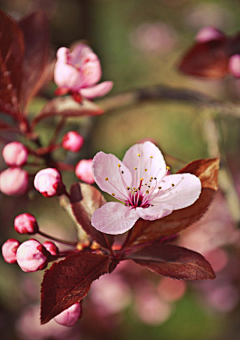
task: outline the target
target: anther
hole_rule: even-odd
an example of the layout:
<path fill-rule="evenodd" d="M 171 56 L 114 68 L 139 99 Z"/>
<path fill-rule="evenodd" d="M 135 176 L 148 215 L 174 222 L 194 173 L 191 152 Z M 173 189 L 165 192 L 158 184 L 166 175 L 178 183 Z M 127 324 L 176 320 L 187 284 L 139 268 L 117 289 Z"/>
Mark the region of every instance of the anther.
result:
<path fill-rule="evenodd" d="M 145 169 L 145 173 L 147 170 L 148 169 Z"/>
<path fill-rule="evenodd" d="M 113 194 L 112 192 L 112 196 L 115 196 L 114 192 Z"/>
<path fill-rule="evenodd" d="M 149 194 L 149 192 L 150 191 L 146 190 L 146 194 Z"/>
<path fill-rule="evenodd" d="M 174 185 L 176 184 L 172 183 L 172 187 L 176 186 Z"/>
<path fill-rule="evenodd" d="M 105 180 L 108 181 L 108 177 L 106 177 Z"/>
<path fill-rule="evenodd" d="M 145 179 L 141 178 L 140 177 L 140 181 L 143 181 Z"/>
<path fill-rule="evenodd" d="M 166 166 L 166 169 L 170 170 L 170 167 L 168 166 Z"/>
<path fill-rule="evenodd" d="M 150 156 L 150 158 L 153 158 L 153 156 Z"/>
<path fill-rule="evenodd" d="M 137 167 L 134 167 L 134 170 L 137 170 Z"/>
<path fill-rule="evenodd" d="M 127 190 L 130 190 L 130 187 L 127 187 Z"/>
<path fill-rule="evenodd" d="M 121 167 L 121 164 L 118 164 L 118 167 Z"/>
<path fill-rule="evenodd" d="M 158 189 L 162 189 L 161 185 L 160 187 L 159 185 Z"/>
<path fill-rule="evenodd" d="M 124 172 L 125 171 L 121 171 L 122 175 Z"/>
<path fill-rule="evenodd" d="M 137 154 L 138 157 L 140 157 L 140 154 Z"/>

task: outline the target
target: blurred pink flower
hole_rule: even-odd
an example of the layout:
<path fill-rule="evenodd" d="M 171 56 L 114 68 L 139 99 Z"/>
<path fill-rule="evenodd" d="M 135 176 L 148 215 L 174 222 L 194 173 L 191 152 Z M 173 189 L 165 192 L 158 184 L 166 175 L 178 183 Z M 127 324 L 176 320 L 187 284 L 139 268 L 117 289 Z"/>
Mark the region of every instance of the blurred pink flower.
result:
<path fill-rule="evenodd" d="M 84 142 L 84 140 L 82 136 L 75 131 L 69 131 L 69 132 L 65 134 L 62 141 L 62 145 L 64 149 L 74 152 L 78 152 L 81 148 Z"/>
<path fill-rule="evenodd" d="M 220 31 L 214 27 L 212 26 L 207 26 L 200 29 L 195 38 L 196 41 L 200 43 L 203 43 L 212 40 L 216 40 L 220 39 L 224 37 L 224 34 Z"/>
<path fill-rule="evenodd" d="M 26 171 L 18 167 L 14 167 L 16 168 L 9 168 L 5 170 L 0 173 L 0 191 L 7 195 L 22 195 L 27 192 L 28 188 L 28 175 Z"/>
<path fill-rule="evenodd" d="M 236 77 L 240 77 L 240 54 L 236 54 L 232 56 L 231 56 L 229 60 L 229 66 L 228 64 L 230 72 Z"/>
<path fill-rule="evenodd" d="M 14 221 L 14 227 L 17 232 L 21 234 L 33 234 L 37 233 L 39 229 L 38 226 L 37 222 L 34 216 L 28 213 L 24 213 L 17 216 Z"/>
<path fill-rule="evenodd" d="M 89 160 L 81 159 L 76 166 L 75 171 L 76 176 L 81 180 L 89 184 L 90 184 L 94 183 L 94 179 L 92 167 L 92 159 L 87 159 Z"/>
<path fill-rule="evenodd" d="M 14 263 L 17 261 L 16 257 L 16 253 L 19 246 L 20 246 L 20 242 L 17 240 L 13 239 L 9 239 L 3 244 L 2 249 L 2 253 L 4 260 L 8 263 Z"/>
<path fill-rule="evenodd" d="M 84 44 L 77 44 L 72 51 L 64 47 L 60 48 L 57 53 L 57 60 L 54 73 L 54 80 L 58 87 L 57 94 L 63 94 L 69 92 L 80 94 L 80 96 L 90 99 L 104 95 L 110 91 L 113 85 L 112 81 L 106 81 L 96 85 L 96 83 L 101 79 L 101 66 L 97 56 L 90 47 Z"/>
<path fill-rule="evenodd" d="M 163 157 L 159 149 L 152 142 L 146 142 L 141 144 L 137 144 L 131 147 L 126 153 L 122 162 L 113 155 L 100 152 L 93 158 L 93 171 L 95 180 L 100 189 L 110 194 L 124 204 L 116 202 L 108 202 L 94 212 L 92 218 L 92 224 L 96 229 L 105 233 L 114 234 L 121 234 L 131 229 L 139 218 L 146 220 L 155 220 L 168 215 L 174 210 L 180 209 L 192 205 L 199 197 L 201 190 L 201 183 L 198 177 L 191 174 L 181 174 L 167 175 L 168 168 L 167 168 Z"/>
<path fill-rule="evenodd" d="M 43 196 L 48 197 L 62 194 L 64 190 L 64 185 L 63 185 L 60 173 L 54 168 L 45 168 L 47 169 L 40 170 L 36 175 L 34 181 L 34 185 L 35 187 Z"/>
<path fill-rule="evenodd" d="M 27 160 L 28 154 L 26 147 L 21 143 L 19 142 L 14 141 L 14 142 L 9 143 L 3 148 L 2 153 L 4 160 L 8 166 L 21 166 L 25 164 Z"/>
<path fill-rule="evenodd" d="M 81 314 L 81 307 L 80 303 L 76 303 L 72 305 L 72 306 L 65 310 L 54 318 L 55 321 L 59 324 L 64 326 L 71 327 L 77 322 Z"/>
<path fill-rule="evenodd" d="M 41 245 L 41 243 L 34 239 L 30 239 L 30 240 L 24 242 L 18 247 L 16 256 L 18 264 L 23 271 L 28 272 L 33 272 L 38 270 L 43 269 L 47 266 L 48 262 L 48 255 L 50 255 L 46 249 Z"/>

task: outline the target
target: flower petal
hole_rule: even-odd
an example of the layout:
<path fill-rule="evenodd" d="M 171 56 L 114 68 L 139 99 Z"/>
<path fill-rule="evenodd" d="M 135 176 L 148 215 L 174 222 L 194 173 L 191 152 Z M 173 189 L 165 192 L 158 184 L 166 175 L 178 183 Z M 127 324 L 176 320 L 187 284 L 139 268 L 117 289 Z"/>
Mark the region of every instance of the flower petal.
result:
<path fill-rule="evenodd" d="M 198 198 L 201 192 L 201 182 L 197 176 L 190 174 L 175 174 L 173 175 L 165 176 L 163 180 L 162 180 L 160 184 L 162 188 L 159 193 L 164 192 L 159 195 L 151 201 L 151 204 L 156 205 L 164 203 L 171 205 L 173 210 L 181 209 L 189 206 L 193 204 Z M 166 191 L 164 194 L 165 189 Z"/>
<path fill-rule="evenodd" d="M 99 152 L 93 159 L 93 163 L 92 163 L 94 178 L 100 189 L 112 195 L 116 198 L 124 201 L 128 199 L 128 194 L 127 187 L 131 185 L 132 179 L 131 173 L 125 165 L 115 156 L 111 154 L 106 154 L 103 152 Z M 121 167 L 118 166 L 121 165 Z"/>
<path fill-rule="evenodd" d="M 106 81 L 92 87 L 86 88 L 80 90 L 80 94 L 84 97 L 89 98 L 89 99 L 101 96 L 103 96 L 109 92 L 112 88 L 113 86 L 113 82 L 111 81 Z"/>
<path fill-rule="evenodd" d="M 143 178 L 148 180 L 152 177 L 157 177 L 160 181 L 166 173 L 166 165 L 163 156 L 157 146 L 152 143 L 152 142 L 148 141 L 143 143 L 133 145 L 126 153 L 123 159 L 123 162 L 128 168 L 131 172 L 134 179 L 134 173 L 137 171 L 133 169 L 140 167 L 140 169 L 137 169 L 138 177 Z M 137 186 L 139 183 L 133 183 L 133 186 Z"/>
<path fill-rule="evenodd" d="M 172 213 L 173 210 L 171 205 L 165 203 L 161 203 L 153 206 L 151 206 L 147 208 L 142 208 L 140 207 L 136 208 L 136 211 L 139 217 L 145 220 L 156 220 L 168 215 Z"/>
<path fill-rule="evenodd" d="M 96 54 L 92 52 L 88 54 L 82 59 L 80 66 L 82 82 L 82 87 L 88 87 L 93 85 L 97 83 L 100 79 L 102 74 L 100 62 Z"/>
<path fill-rule="evenodd" d="M 124 233 L 133 227 L 135 223 L 139 218 L 138 213 L 137 215 L 136 210 L 117 202 L 108 202 L 94 212 L 92 216 L 92 225 L 98 230 L 105 233 L 115 235 Z"/>
<path fill-rule="evenodd" d="M 80 76 L 78 70 L 72 66 L 64 63 L 61 61 L 57 61 L 55 65 L 54 74 L 54 80 L 58 87 L 62 87 L 67 88 L 73 90 L 78 90 L 81 85 Z"/>
<path fill-rule="evenodd" d="M 93 53 L 92 49 L 87 45 L 83 44 L 77 44 L 70 53 L 68 62 L 72 65 L 78 64 L 79 63 L 80 65 L 89 54 Z"/>

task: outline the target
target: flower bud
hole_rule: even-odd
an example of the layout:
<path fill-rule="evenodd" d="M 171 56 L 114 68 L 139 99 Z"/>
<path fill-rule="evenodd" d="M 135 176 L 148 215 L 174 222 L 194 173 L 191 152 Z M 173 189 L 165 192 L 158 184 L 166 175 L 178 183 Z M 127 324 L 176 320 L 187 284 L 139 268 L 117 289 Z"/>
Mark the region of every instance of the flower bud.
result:
<path fill-rule="evenodd" d="M 16 258 L 18 263 L 18 264 L 23 271 L 28 272 L 33 272 L 42 269 L 46 268 L 50 255 L 46 248 L 41 245 L 41 243 L 34 239 L 29 239 L 31 240 L 26 241 L 21 244 L 17 250 Z"/>
<path fill-rule="evenodd" d="M 72 305 L 72 306 L 65 310 L 54 318 L 55 321 L 59 324 L 69 327 L 73 326 L 77 321 L 79 318 L 81 314 L 81 307 L 80 303 L 76 303 Z"/>
<path fill-rule="evenodd" d="M 27 192 L 28 186 L 28 175 L 26 171 L 18 167 L 14 168 L 9 168 L 5 170 L 0 173 L 0 191 L 7 195 L 22 195 Z"/>
<path fill-rule="evenodd" d="M 230 56 L 229 63 L 229 71 L 236 77 L 240 77 L 240 54 L 236 54 L 231 57 Z"/>
<path fill-rule="evenodd" d="M 59 254 L 59 250 L 58 248 L 53 242 L 49 241 L 45 241 L 43 244 L 43 245 L 47 250 L 50 254 L 54 256 Z"/>
<path fill-rule="evenodd" d="M 219 40 L 223 38 L 224 36 L 224 34 L 222 32 L 211 26 L 205 26 L 207 27 L 203 27 L 197 34 L 195 38 L 195 40 L 199 43 L 204 43 L 208 41 L 215 40 Z"/>
<path fill-rule="evenodd" d="M 9 239 L 3 244 L 2 249 L 2 253 L 4 260 L 8 263 L 14 263 L 17 261 L 16 258 L 16 254 L 17 250 L 20 245 L 20 242 L 17 240 L 13 239 Z"/>
<path fill-rule="evenodd" d="M 36 175 L 34 181 L 34 185 L 37 191 L 38 190 L 43 196 L 48 197 L 63 194 L 65 187 L 62 181 L 60 173 L 55 169 L 53 168 L 48 168 L 46 169 L 40 170 Z"/>
<path fill-rule="evenodd" d="M 38 232 L 39 228 L 36 220 L 34 216 L 28 213 L 24 213 L 17 216 L 14 221 L 14 227 L 17 232 L 21 234 L 34 234 Z"/>
<path fill-rule="evenodd" d="M 8 166 L 21 166 L 25 164 L 27 160 L 28 154 L 26 147 L 21 143 L 16 141 L 14 142 L 9 143 L 3 148 L 2 153 L 2 155 L 4 159 L 4 160 Z"/>
<path fill-rule="evenodd" d="M 80 160 L 76 166 L 75 171 L 76 176 L 81 180 L 89 184 L 95 183 L 94 182 L 94 180 L 92 168 L 92 159 L 87 160 L 83 159 L 81 161 Z"/>
<path fill-rule="evenodd" d="M 76 132 L 74 131 L 69 131 L 68 133 L 64 135 L 62 142 L 62 145 L 64 149 L 74 152 L 78 152 L 81 148 L 84 142 L 84 140 L 82 136 Z"/>

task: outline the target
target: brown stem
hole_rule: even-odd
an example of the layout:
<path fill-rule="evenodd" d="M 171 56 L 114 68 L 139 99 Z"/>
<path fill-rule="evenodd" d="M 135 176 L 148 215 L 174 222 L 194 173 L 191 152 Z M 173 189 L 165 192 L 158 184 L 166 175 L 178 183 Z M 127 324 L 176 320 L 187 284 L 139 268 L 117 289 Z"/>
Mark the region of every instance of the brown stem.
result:
<path fill-rule="evenodd" d="M 72 246 L 76 247 L 75 246 L 79 243 L 77 242 L 66 241 L 55 237 L 47 234 L 39 230 L 38 233 L 38 234 L 42 236 L 53 240 L 60 243 Z"/>

